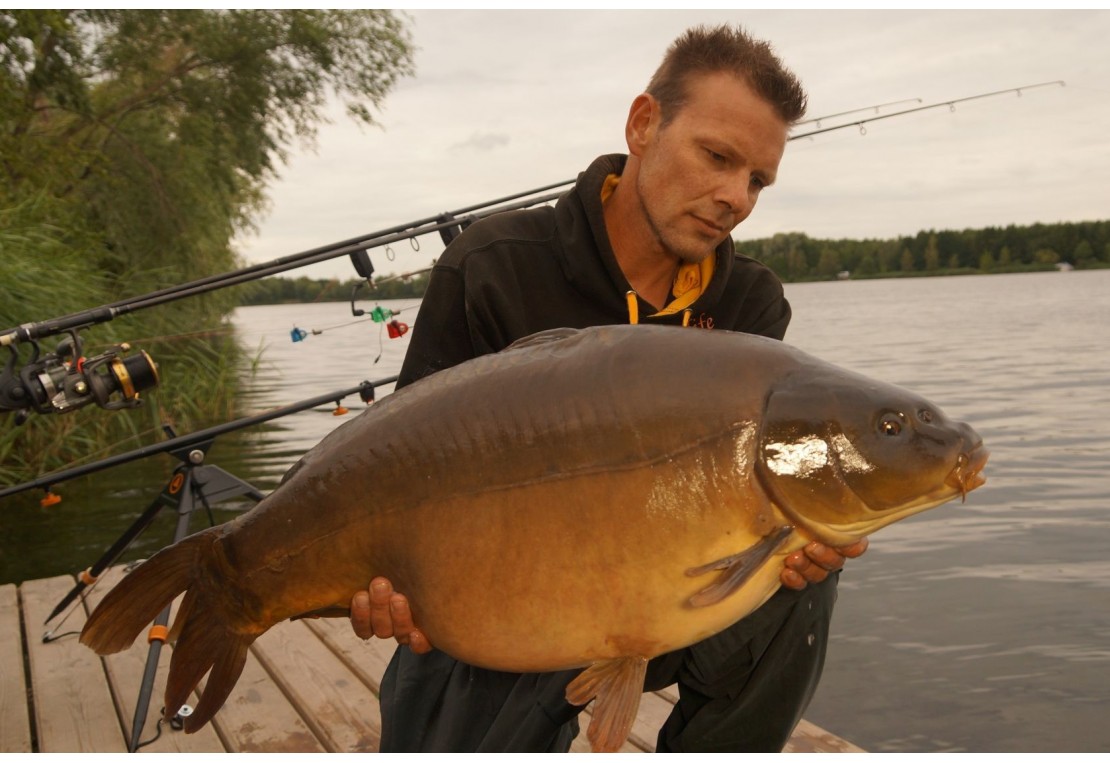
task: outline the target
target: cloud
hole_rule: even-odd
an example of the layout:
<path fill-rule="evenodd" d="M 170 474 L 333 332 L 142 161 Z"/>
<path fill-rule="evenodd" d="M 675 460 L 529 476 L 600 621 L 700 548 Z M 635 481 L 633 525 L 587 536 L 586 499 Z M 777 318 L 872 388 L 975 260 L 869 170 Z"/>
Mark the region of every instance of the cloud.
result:
<path fill-rule="evenodd" d="M 450 148 L 453 150 L 471 150 L 481 152 L 488 152 L 503 147 L 508 146 L 511 140 L 509 135 L 501 133 L 475 132 L 469 138 L 464 141 L 453 144 Z"/>
<path fill-rule="evenodd" d="M 630 103 L 645 85 L 670 42 L 687 26 L 737 22 L 772 45 L 807 87 L 812 117 L 909 98 L 928 104 L 1062 78 L 1068 85 L 1004 95 L 872 123 L 864 135 L 852 128 L 790 143 L 775 185 L 735 236 L 744 240 L 792 230 L 815 236 L 872 238 L 914 234 L 919 230 L 1106 218 L 1106 190 L 1110 185 L 1110 144 L 1103 129 L 1110 121 L 1110 61 L 1103 42 L 1110 37 L 1109 11 L 813 11 L 689 10 L 671 11 L 412 11 L 417 72 L 385 100 L 378 130 L 358 130 L 337 110 L 334 124 L 321 128 L 316 153 L 293 149 L 292 162 L 272 189 L 272 211 L 240 249 L 250 262 L 259 262 L 574 177 L 598 154 L 624 150 L 624 124 Z M 397 261 L 378 268 L 400 272 L 425 266 L 436 241 L 430 238 L 419 252 L 397 247 Z"/>

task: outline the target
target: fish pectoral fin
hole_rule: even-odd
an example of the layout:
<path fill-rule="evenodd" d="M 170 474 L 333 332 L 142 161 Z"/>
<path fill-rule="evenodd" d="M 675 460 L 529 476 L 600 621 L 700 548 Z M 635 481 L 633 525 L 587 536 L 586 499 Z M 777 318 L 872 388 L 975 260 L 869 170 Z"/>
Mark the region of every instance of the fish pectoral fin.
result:
<path fill-rule="evenodd" d="M 597 662 L 588 667 L 567 686 L 566 697 L 569 704 L 583 706 L 596 698 L 587 735 L 594 752 L 616 752 L 623 746 L 634 724 L 643 690 L 648 659 L 640 656 L 628 656 Z"/>
<path fill-rule="evenodd" d="M 741 552 L 696 568 L 687 569 L 686 576 L 695 577 L 716 570 L 724 570 L 714 582 L 691 597 L 689 603 L 695 607 L 709 606 L 722 600 L 743 586 L 760 566 L 772 555 L 793 532 L 794 528 L 790 526 L 783 526 L 763 537 L 755 544 Z"/>

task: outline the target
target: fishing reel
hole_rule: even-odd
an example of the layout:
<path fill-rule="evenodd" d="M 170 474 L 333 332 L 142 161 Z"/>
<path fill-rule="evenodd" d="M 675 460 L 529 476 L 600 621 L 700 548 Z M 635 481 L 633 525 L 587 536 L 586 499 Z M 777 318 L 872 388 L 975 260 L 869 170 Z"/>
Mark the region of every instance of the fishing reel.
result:
<path fill-rule="evenodd" d="M 159 381 L 157 366 L 145 350 L 124 358 L 131 347 L 125 343 L 114 346 L 99 355 L 88 357 L 83 356 L 81 339 L 75 329 L 53 351 L 42 355 L 39 343 L 32 341 L 31 358 L 17 370 L 19 355 L 14 346 L 8 345 L 11 355 L 0 377 L 0 410 L 16 410 L 16 424 L 24 423 L 32 410 L 42 414 L 67 412 L 91 403 L 109 411 L 140 406 L 139 393 L 157 385 Z"/>

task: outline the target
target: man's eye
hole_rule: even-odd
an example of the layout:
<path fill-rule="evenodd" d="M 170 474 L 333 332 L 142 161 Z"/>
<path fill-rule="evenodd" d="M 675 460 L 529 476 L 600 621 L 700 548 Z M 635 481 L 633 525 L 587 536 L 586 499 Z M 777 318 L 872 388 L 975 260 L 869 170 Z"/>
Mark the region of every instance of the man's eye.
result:
<path fill-rule="evenodd" d="M 723 164 L 726 160 L 725 156 L 713 151 L 709 149 L 706 149 L 708 155 L 711 160 L 716 163 Z"/>

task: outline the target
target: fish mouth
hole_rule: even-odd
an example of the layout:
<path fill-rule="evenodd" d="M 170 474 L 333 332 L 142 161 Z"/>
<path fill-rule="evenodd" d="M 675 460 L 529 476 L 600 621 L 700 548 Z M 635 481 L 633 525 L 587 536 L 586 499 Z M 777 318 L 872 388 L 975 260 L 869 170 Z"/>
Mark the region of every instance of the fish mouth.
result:
<path fill-rule="evenodd" d="M 990 454 L 980 440 L 956 457 L 956 463 L 943 480 L 930 491 L 911 501 L 883 509 L 871 509 L 871 514 L 856 521 L 837 523 L 824 523 L 817 533 L 825 542 L 835 545 L 846 545 L 902 519 L 949 502 L 959 495 L 966 502 L 966 494 L 984 484 L 987 479 L 981 474 Z"/>
<path fill-rule="evenodd" d="M 962 501 L 966 501 L 967 493 L 979 487 L 985 483 L 986 479 L 981 473 L 989 457 L 989 451 L 979 442 L 970 451 L 962 453 L 957 457 L 956 465 L 945 479 L 945 484 L 959 491 Z"/>

